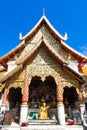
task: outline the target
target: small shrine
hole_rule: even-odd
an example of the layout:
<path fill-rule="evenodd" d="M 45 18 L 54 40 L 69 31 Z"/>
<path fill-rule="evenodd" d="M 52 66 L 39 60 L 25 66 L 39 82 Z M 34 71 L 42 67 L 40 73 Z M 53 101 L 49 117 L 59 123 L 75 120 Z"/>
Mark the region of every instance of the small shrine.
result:
<path fill-rule="evenodd" d="M 12 50 L 0 58 L 0 63 L 3 67 L 0 67 L 0 102 L 1 112 L 11 112 L 12 116 L 17 123 L 21 124 L 25 122 L 36 124 L 38 122 L 49 123 L 53 123 L 63 125 L 67 124 L 69 119 L 75 120 L 75 123 L 81 124 L 83 119 L 83 112 L 87 104 L 87 91 L 83 91 L 82 86 L 86 83 L 83 77 L 83 68 L 87 62 L 87 57 L 81 54 L 72 48 L 68 46 L 66 42 L 67 38 L 67 33 L 63 36 L 57 31 L 54 28 L 49 21 L 46 16 L 42 16 L 33 29 L 24 36 L 20 33 L 19 37 L 20 39 L 20 44 Z"/>

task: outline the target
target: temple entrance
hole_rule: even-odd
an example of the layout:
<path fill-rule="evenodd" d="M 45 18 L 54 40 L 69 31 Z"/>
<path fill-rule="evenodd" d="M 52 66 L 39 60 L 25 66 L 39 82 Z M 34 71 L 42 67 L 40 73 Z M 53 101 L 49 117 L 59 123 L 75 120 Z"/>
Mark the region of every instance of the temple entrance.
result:
<path fill-rule="evenodd" d="M 65 111 L 66 119 L 74 119 L 76 125 L 77 124 L 81 124 L 80 109 L 80 107 L 78 99 L 78 94 L 75 87 L 73 86 L 70 87 L 66 86 L 64 87 L 63 98 L 64 105 L 65 107 Z"/>
<path fill-rule="evenodd" d="M 4 114 L 4 122 L 2 122 L 6 125 L 10 124 L 12 120 L 12 119 L 17 123 L 19 123 L 20 117 L 20 106 L 22 102 L 22 97 L 21 88 L 20 87 L 16 88 L 13 87 L 9 89 L 8 97 L 8 101 L 6 105 L 6 110 Z"/>
<path fill-rule="evenodd" d="M 10 88 L 8 96 L 9 106 L 10 110 L 16 107 L 20 107 L 20 106 L 22 102 L 22 97 L 21 88 L 20 87 L 16 88 L 12 88 L 14 87 Z"/>
<path fill-rule="evenodd" d="M 29 88 L 29 118 L 32 119 L 52 119 L 54 115 L 55 119 L 56 119 L 57 112 L 57 108 L 56 104 L 57 106 L 56 93 L 56 84 L 54 78 L 51 76 L 47 76 L 43 82 L 41 79 L 41 77 L 36 76 L 32 78 Z M 47 115 L 45 117 L 40 115 L 40 110 L 43 111 L 43 109 L 42 109 L 45 105 L 46 108 L 48 108 L 48 113 L 44 113 Z M 35 115 L 38 114 L 38 117 Z M 44 106 L 43 105 L 44 103 Z"/>
<path fill-rule="evenodd" d="M 43 80 L 42 82 L 41 77 L 36 76 L 32 78 L 29 88 L 29 107 L 32 108 L 39 108 L 42 104 L 42 103 L 46 102 L 45 103 L 51 107 L 49 108 L 56 108 L 56 84 L 54 78 L 51 76 L 46 77 L 44 82 Z"/>
<path fill-rule="evenodd" d="M 73 85 L 72 87 L 65 86 L 64 89 L 63 97 L 65 105 L 67 104 L 73 107 L 74 107 L 75 102 L 78 100 L 78 95 L 76 91 L 76 89 Z"/>

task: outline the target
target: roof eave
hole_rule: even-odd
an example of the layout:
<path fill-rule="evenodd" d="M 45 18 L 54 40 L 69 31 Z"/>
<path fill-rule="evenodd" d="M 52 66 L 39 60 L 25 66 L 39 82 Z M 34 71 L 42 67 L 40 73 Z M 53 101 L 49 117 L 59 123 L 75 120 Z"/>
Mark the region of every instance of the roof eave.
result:
<path fill-rule="evenodd" d="M 69 46 L 63 41 L 61 39 L 61 47 L 66 50 L 66 51 L 70 53 L 75 57 L 79 59 L 81 61 L 85 63 L 87 62 L 87 57 L 80 53 L 75 50 Z"/>
<path fill-rule="evenodd" d="M 15 56 L 15 54 L 19 53 L 23 48 L 24 50 L 25 45 L 25 41 L 22 41 L 20 45 L 17 46 L 17 47 L 13 49 L 9 52 L 0 58 L 0 62 L 6 69 L 8 67 L 7 63 L 11 58 Z"/>
<path fill-rule="evenodd" d="M 21 71 L 23 69 L 23 65 L 21 64 L 18 66 L 13 70 L 5 75 L 3 75 L 0 79 L 0 83 L 2 83 L 6 81 L 6 80 L 10 78 L 14 75 L 18 73 L 17 72 Z"/>
<path fill-rule="evenodd" d="M 65 64 L 63 65 L 63 69 L 76 79 L 81 83 L 84 83 L 84 81 L 81 75 L 76 72 L 70 68 L 70 67 Z"/>

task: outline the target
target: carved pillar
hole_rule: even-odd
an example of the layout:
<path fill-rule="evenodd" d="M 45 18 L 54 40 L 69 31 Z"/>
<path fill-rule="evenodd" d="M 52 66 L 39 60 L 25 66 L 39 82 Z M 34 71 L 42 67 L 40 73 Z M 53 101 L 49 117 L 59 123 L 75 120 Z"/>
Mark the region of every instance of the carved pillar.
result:
<path fill-rule="evenodd" d="M 3 98 L 2 102 L 1 111 L 5 111 L 6 109 L 7 98 L 8 90 L 9 89 L 5 88 Z"/>
<path fill-rule="evenodd" d="M 24 85 L 23 95 L 22 100 L 22 104 L 28 104 L 28 99 L 29 93 L 28 89 L 30 88 L 28 88 L 29 82 L 29 75 L 27 70 L 25 70 L 25 74 Z"/>
<path fill-rule="evenodd" d="M 64 110 L 63 99 L 62 86 L 61 78 L 59 72 L 58 74 L 58 80 L 57 93 L 57 103 L 58 101 L 57 105 L 58 117 L 58 118 L 60 125 L 65 125 L 65 114 Z"/>
<path fill-rule="evenodd" d="M 63 99 L 62 88 L 61 78 L 59 72 L 58 74 L 58 80 L 57 93 L 57 102 L 59 103 L 63 103 Z"/>
<path fill-rule="evenodd" d="M 28 92 L 29 88 L 29 77 L 28 70 L 25 70 L 25 74 L 24 83 L 24 88 L 23 93 L 22 102 L 20 114 L 20 126 L 22 122 L 27 122 L 28 110 L 28 102 L 29 90 Z"/>

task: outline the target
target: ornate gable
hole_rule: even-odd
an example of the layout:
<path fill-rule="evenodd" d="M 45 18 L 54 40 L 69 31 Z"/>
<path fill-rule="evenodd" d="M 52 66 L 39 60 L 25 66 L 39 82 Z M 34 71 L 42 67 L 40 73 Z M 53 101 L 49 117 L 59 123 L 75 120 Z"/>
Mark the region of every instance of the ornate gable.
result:
<path fill-rule="evenodd" d="M 45 16 L 42 16 L 42 18 L 40 20 L 32 30 L 23 37 L 21 35 L 21 40 L 22 40 L 20 44 L 14 49 L 9 52 L 9 53 L 4 56 L 0 58 L 0 62 L 3 66 L 7 68 L 7 72 L 6 72 L 8 76 L 7 76 L 8 78 L 10 74 L 12 76 L 18 70 L 20 70 L 21 66 L 23 66 L 27 64 L 27 62 L 31 61 L 34 57 L 36 55 L 38 55 L 38 53 L 42 47 L 43 45 L 43 51 L 42 51 L 43 53 L 45 48 L 47 52 L 59 65 L 59 63 L 63 66 L 65 67 L 65 63 L 66 65 L 68 70 L 67 72 L 71 71 L 70 69 L 74 70 L 72 72 L 75 76 L 77 72 L 79 74 L 80 74 L 78 70 L 78 64 L 84 62 L 84 64 L 87 60 L 87 58 L 84 56 L 78 53 L 67 45 L 64 41 L 66 40 L 66 38 L 59 34 L 52 26 Z M 1 80 L 2 82 L 4 78 L 4 81 L 8 79 L 5 75 L 3 79 Z M 14 67 L 12 68 L 10 68 L 11 64 L 14 64 Z M 74 71 L 76 72 L 75 74 Z"/>
<path fill-rule="evenodd" d="M 13 58 L 13 60 L 16 54 L 17 56 L 17 58 L 21 59 L 21 57 L 26 57 L 24 56 L 28 50 L 29 52 L 35 48 L 36 44 L 38 44 L 42 38 L 43 38 L 45 42 L 53 47 L 55 51 L 56 52 L 61 55 L 64 59 L 68 61 L 68 60 L 70 61 L 71 60 L 72 62 L 72 59 L 77 60 L 79 64 L 81 63 L 85 64 L 87 62 L 87 58 L 81 54 L 77 52 L 73 49 L 68 46 L 64 41 L 67 40 L 66 34 L 64 37 L 60 34 L 58 34 L 60 33 L 53 28 L 55 27 L 53 27 L 45 16 L 42 16 L 41 18 L 34 28 L 28 33 L 24 36 L 23 35 L 23 38 L 21 34 L 20 38 L 22 41 L 16 48 L 12 50 L 4 56 L 0 58 L 0 62 L 6 69 L 8 66 L 7 62 Z"/>

